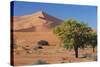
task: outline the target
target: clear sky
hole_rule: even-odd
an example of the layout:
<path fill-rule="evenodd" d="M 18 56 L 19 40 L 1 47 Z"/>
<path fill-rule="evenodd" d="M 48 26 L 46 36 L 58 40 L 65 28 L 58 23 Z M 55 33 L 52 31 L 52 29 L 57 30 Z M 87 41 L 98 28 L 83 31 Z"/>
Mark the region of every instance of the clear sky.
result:
<path fill-rule="evenodd" d="M 16 16 L 20 16 L 30 14 L 32 14 L 39 11 L 43 11 L 50 15 L 54 16 L 63 20 L 65 20 L 71 18 L 81 21 L 83 21 L 93 28 L 97 29 L 97 7 L 95 6 L 88 6 L 84 5 L 86 6 L 81 5 L 77 5 L 65 4 L 55 4 L 45 3 L 33 2 L 29 2 L 15 1 L 14 4 L 15 5 L 10 8 L 13 8 L 14 7 L 13 11 L 13 15 Z"/>

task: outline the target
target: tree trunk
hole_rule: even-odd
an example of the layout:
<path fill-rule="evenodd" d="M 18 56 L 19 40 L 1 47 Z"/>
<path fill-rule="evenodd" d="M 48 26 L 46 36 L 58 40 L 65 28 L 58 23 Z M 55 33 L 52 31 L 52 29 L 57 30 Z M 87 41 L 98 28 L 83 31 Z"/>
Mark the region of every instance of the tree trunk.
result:
<path fill-rule="evenodd" d="M 93 46 L 93 54 L 95 52 L 95 48 Z"/>
<path fill-rule="evenodd" d="M 74 48 L 75 53 L 75 57 L 78 58 L 78 45 L 75 45 Z"/>

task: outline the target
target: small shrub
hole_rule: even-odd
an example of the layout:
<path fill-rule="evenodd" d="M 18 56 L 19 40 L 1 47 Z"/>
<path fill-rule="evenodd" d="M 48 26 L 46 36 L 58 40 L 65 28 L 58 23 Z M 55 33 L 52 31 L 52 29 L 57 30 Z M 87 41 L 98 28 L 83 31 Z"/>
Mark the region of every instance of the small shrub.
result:
<path fill-rule="evenodd" d="M 62 61 L 61 63 L 67 63 L 63 61 Z"/>
<path fill-rule="evenodd" d="M 49 45 L 48 41 L 44 40 L 40 40 L 38 43 L 38 45 L 44 46 L 48 46 Z"/>
<path fill-rule="evenodd" d="M 93 57 L 95 58 L 92 60 L 97 61 L 97 57 Z"/>
<path fill-rule="evenodd" d="M 38 49 L 43 49 L 43 47 L 42 46 L 38 46 Z"/>
<path fill-rule="evenodd" d="M 38 60 L 35 64 L 48 64 L 46 61 L 42 60 Z"/>
<path fill-rule="evenodd" d="M 93 55 L 93 61 L 97 61 L 97 55 Z"/>

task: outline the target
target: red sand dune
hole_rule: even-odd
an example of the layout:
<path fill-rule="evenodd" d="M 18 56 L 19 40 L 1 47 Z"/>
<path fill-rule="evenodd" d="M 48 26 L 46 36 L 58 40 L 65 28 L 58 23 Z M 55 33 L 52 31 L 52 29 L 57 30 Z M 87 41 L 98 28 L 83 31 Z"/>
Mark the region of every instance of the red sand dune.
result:
<path fill-rule="evenodd" d="M 52 29 L 52 28 L 56 26 L 62 22 L 63 21 L 59 19 L 49 15 L 41 11 L 33 14 L 22 16 L 17 17 L 19 16 L 15 17 L 14 18 L 14 24 L 13 22 L 14 26 L 13 25 L 14 32 L 16 30 L 20 30 L 24 29 L 24 30 L 26 29 L 31 30 L 29 29 L 33 27 L 34 29 L 34 31 L 30 31 L 30 32 L 39 31 L 43 32 L 44 31 L 48 31 Z"/>
<path fill-rule="evenodd" d="M 50 44 L 54 45 L 59 43 L 59 41 L 57 37 L 53 34 L 52 29 L 53 28 L 58 25 L 63 21 L 59 19 L 49 15 L 41 11 L 33 14 L 22 16 L 17 16 L 12 19 L 14 19 L 13 26 L 14 40 L 18 42 L 21 42 L 22 45 L 27 45 L 25 44 L 29 45 L 33 45 L 35 44 L 40 40 L 47 40 Z"/>

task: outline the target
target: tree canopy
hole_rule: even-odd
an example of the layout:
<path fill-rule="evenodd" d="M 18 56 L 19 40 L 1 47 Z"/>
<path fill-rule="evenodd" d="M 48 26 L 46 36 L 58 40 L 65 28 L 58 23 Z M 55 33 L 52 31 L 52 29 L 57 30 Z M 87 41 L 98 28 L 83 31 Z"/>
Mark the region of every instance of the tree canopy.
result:
<path fill-rule="evenodd" d="M 88 25 L 83 22 L 78 21 L 73 19 L 68 19 L 70 20 L 67 20 L 63 22 L 62 23 L 62 24 L 54 28 L 53 32 L 59 37 L 63 44 L 65 48 L 74 48 L 75 49 L 76 57 L 78 57 L 78 53 L 77 55 L 78 51 L 79 46 L 80 47 L 84 48 L 84 46 L 88 43 L 94 43 L 92 42 L 91 41 L 92 40 L 89 40 L 90 42 L 88 42 L 88 41 L 89 37 L 91 39 L 93 36 L 91 35 L 90 37 L 90 34 L 92 30 L 92 28 L 88 26 Z"/>

